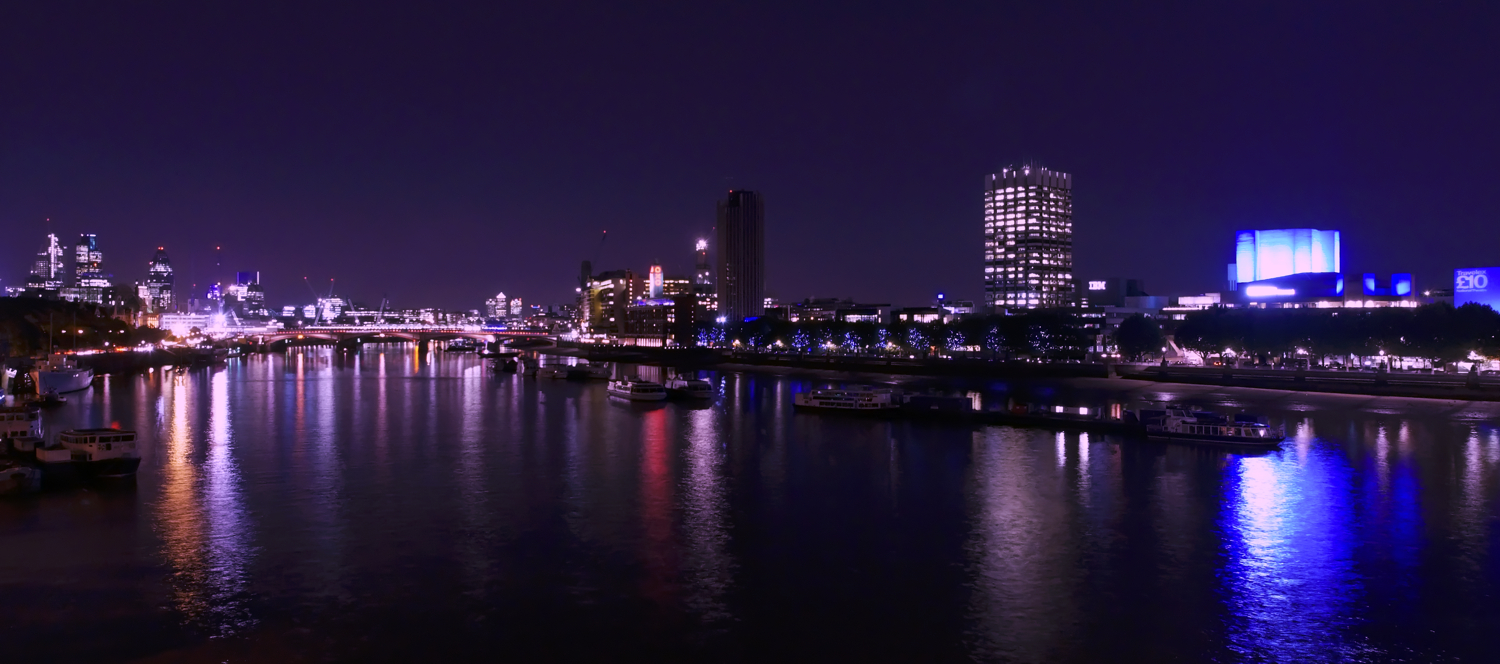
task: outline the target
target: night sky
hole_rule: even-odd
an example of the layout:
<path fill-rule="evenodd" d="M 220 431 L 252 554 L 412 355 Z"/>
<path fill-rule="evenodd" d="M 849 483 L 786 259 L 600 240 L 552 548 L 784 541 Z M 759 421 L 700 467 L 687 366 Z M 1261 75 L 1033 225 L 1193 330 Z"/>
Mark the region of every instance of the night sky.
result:
<path fill-rule="evenodd" d="M 98 232 L 108 271 L 127 281 L 141 278 L 155 246 L 166 245 L 183 285 L 260 269 L 273 308 L 311 299 L 302 277 L 373 305 L 386 293 L 397 307 L 477 308 L 498 290 L 539 304 L 570 301 L 580 259 L 601 270 L 664 263 L 669 273 L 690 271 L 694 238 L 710 236 L 716 200 L 732 187 L 759 190 L 766 196 L 767 292 L 783 300 L 825 295 L 920 306 L 939 291 L 976 300 L 981 295 L 982 177 L 1004 165 L 1031 161 L 1075 175 L 1075 272 L 1086 277 L 1139 276 L 1154 295 L 1221 289 L 1236 229 L 1306 226 L 1341 230 L 1345 273 L 1413 271 L 1421 287 L 1450 287 L 1453 267 L 1500 265 L 1500 3 L 1128 3 L 984 2 L 969 6 L 898 3 L 475 3 L 467 8 L 415 2 L 382 10 L 369 3 L 182 3 L 8 3 L 0 13 L 0 286 L 21 283 L 50 220 L 69 248 L 79 232 Z M 225 263 L 215 275 L 214 245 Z"/>

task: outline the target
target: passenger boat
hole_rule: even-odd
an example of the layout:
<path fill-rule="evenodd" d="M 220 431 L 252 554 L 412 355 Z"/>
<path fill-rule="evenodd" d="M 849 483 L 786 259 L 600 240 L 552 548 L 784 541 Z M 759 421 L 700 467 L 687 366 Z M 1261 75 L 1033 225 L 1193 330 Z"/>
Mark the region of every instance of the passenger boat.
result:
<path fill-rule="evenodd" d="M 665 387 L 669 395 L 673 397 L 691 399 L 711 399 L 714 395 L 714 389 L 709 382 L 698 378 L 680 377 L 674 377 L 666 381 Z"/>
<path fill-rule="evenodd" d="M 794 395 L 794 407 L 806 411 L 841 412 L 877 414 L 893 413 L 900 409 L 903 401 L 900 393 L 893 390 L 885 389 L 876 390 L 855 388 L 851 389 L 819 389 Z"/>
<path fill-rule="evenodd" d="M 38 362 L 31 373 L 37 394 L 52 392 L 60 394 L 86 389 L 91 384 L 94 374 L 92 368 L 80 366 L 75 357 L 54 353 L 44 360 Z"/>
<path fill-rule="evenodd" d="M 27 436 L 40 438 L 42 434 L 40 413 L 38 407 L 34 402 L 21 405 L 13 405 L 0 407 L 0 440 L 6 440 Z"/>
<path fill-rule="evenodd" d="M 1278 446 L 1286 437 L 1283 427 L 1271 427 L 1260 417 L 1241 413 L 1232 419 L 1214 412 L 1194 411 L 1179 407 L 1170 407 L 1163 410 L 1141 410 L 1140 418 L 1145 427 L 1147 437 L 1154 439 L 1201 443 L 1254 448 L 1269 448 Z"/>
<path fill-rule="evenodd" d="M 667 395 L 666 389 L 660 384 L 634 377 L 612 380 L 608 384 L 607 390 L 610 395 L 633 401 L 660 401 L 665 399 Z"/>

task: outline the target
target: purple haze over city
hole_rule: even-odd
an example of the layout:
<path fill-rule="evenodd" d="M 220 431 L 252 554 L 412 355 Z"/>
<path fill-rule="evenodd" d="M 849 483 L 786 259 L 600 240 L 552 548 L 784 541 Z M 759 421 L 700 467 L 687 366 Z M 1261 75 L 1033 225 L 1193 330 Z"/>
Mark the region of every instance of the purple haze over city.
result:
<path fill-rule="evenodd" d="M 988 3 L 941 7 L 896 3 L 693 3 L 650 6 L 566 3 L 523 6 L 344 3 L 10 4 L 0 12 L 0 228 L 0 286 L 20 284 L 49 226 L 69 249 L 79 232 L 98 233 L 107 271 L 124 281 L 141 279 L 155 246 L 167 246 L 182 289 L 258 269 L 273 308 L 310 300 L 304 276 L 322 291 L 333 276 L 345 297 L 406 307 L 476 308 L 498 290 L 540 304 L 569 301 L 581 259 L 601 270 L 664 264 L 669 274 L 690 272 L 694 239 L 710 236 L 716 200 L 731 188 L 754 189 L 766 196 L 767 292 L 783 300 L 829 295 L 915 306 L 941 290 L 959 299 L 981 297 L 982 179 L 1004 165 L 1031 161 L 1074 175 L 1075 273 L 1087 278 L 1138 277 L 1154 295 L 1221 289 L 1236 229 L 1310 227 L 1342 231 L 1344 272 L 1414 272 L 1418 287 L 1450 287 L 1453 268 L 1497 264 L 1500 92 L 1500 8 L 1493 4 L 1159 4 Z"/>

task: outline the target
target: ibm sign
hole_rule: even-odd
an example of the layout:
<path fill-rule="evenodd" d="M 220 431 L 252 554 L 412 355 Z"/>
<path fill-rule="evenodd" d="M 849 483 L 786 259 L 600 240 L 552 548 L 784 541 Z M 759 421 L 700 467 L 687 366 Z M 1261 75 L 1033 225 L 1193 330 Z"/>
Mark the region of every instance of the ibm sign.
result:
<path fill-rule="evenodd" d="M 1454 306 L 1460 306 L 1471 302 L 1490 306 L 1500 312 L 1500 268 L 1470 268 L 1455 270 L 1454 293 Z"/>

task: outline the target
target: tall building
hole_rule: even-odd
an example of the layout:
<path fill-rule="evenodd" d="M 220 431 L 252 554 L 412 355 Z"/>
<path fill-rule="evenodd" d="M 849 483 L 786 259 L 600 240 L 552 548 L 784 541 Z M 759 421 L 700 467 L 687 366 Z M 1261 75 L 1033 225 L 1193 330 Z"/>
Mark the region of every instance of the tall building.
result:
<path fill-rule="evenodd" d="M 1071 175 L 1033 165 L 1003 168 L 1000 173 L 988 175 L 985 182 L 985 303 L 991 310 L 1049 308 L 1074 306 L 1078 300 L 1073 279 Z"/>
<path fill-rule="evenodd" d="M 110 286 L 108 278 L 101 273 L 102 259 L 102 253 L 99 249 L 97 235 L 91 234 L 80 234 L 78 242 L 75 248 L 75 286 L 104 288 Z"/>
<path fill-rule="evenodd" d="M 489 319 L 498 321 L 506 319 L 509 314 L 508 298 L 502 291 L 498 295 L 487 300 L 485 311 Z"/>
<path fill-rule="evenodd" d="M 762 316 L 764 312 L 764 212 L 762 194 L 750 191 L 730 191 L 726 200 L 719 201 L 717 209 L 717 227 L 716 265 L 717 299 L 719 316 L 729 323 L 737 323 L 746 318 Z"/>
<path fill-rule="evenodd" d="M 709 264 L 708 255 L 708 241 L 703 239 L 697 239 L 695 246 L 695 273 L 694 284 L 702 286 L 710 286 L 712 283 L 712 271 Z"/>
<path fill-rule="evenodd" d="M 626 314 L 630 306 L 645 294 L 645 283 L 632 271 L 628 269 L 604 272 L 592 277 L 587 293 L 587 310 L 585 317 L 588 333 L 618 334 L 626 333 Z"/>
<path fill-rule="evenodd" d="M 229 308 L 240 318 L 269 318 L 269 312 L 265 306 L 265 292 L 259 280 L 259 272 L 236 272 L 236 282 L 225 289 L 224 299 Z"/>
<path fill-rule="evenodd" d="M 39 252 L 33 265 L 27 285 L 30 289 L 56 291 L 62 288 L 64 278 L 63 251 L 55 234 L 48 234 L 46 243 Z"/>
<path fill-rule="evenodd" d="M 168 313 L 174 310 L 174 303 L 173 293 L 175 278 L 168 256 L 163 247 L 159 247 L 148 265 L 148 272 L 145 283 L 145 296 L 146 304 L 151 311 L 158 313 Z"/>

